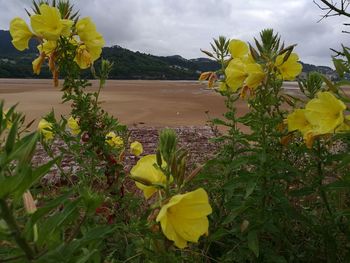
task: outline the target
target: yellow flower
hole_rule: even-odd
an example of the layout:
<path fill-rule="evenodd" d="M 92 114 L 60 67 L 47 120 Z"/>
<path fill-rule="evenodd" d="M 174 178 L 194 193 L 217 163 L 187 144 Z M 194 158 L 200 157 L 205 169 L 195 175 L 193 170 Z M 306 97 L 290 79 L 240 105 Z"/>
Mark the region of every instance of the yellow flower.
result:
<path fill-rule="evenodd" d="M 32 63 L 33 70 L 34 74 L 35 74 L 39 75 L 41 70 L 41 67 L 43 63 L 45 60 L 45 54 L 43 53 L 41 53 L 39 57 L 35 59 Z"/>
<path fill-rule="evenodd" d="M 38 49 L 40 53 L 44 53 L 48 56 L 49 55 L 56 49 L 57 45 L 57 41 L 44 41 L 43 43 L 37 46 Z"/>
<path fill-rule="evenodd" d="M 87 17 L 78 21 L 76 25 L 77 34 L 82 42 L 77 51 L 76 57 L 74 59 L 77 63 L 82 69 L 89 67 L 96 60 L 100 57 L 102 50 L 103 45 L 104 46 L 105 42 L 101 34 L 96 31 L 96 27 L 89 17 Z"/>
<path fill-rule="evenodd" d="M 265 74 L 263 70 L 262 66 L 256 63 L 250 63 L 246 65 L 246 69 L 245 69 L 248 76 L 245 81 L 245 84 L 251 89 L 255 89 L 261 84 L 265 77 Z"/>
<path fill-rule="evenodd" d="M 53 139 L 53 133 L 51 129 L 52 129 L 52 124 L 48 122 L 45 119 L 41 119 L 38 125 L 38 129 L 39 131 L 43 136 L 46 141 Z"/>
<path fill-rule="evenodd" d="M 187 242 L 198 242 L 199 237 L 207 233 L 208 233 L 209 222 L 207 216 L 212 213 L 212 209 L 209 203 L 207 194 L 205 190 L 201 188 L 197 189 L 197 190 L 183 194 L 176 195 L 171 198 L 167 204 L 163 205 L 156 219 L 157 222 L 160 222 L 163 233 L 168 239 L 174 241 L 176 246 L 179 248 L 184 248 L 187 246 Z"/>
<path fill-rule="evenodd" d="M 71 116 L 70 117 L 68 120 L 67 124 L 70 129 L 72 134 L 75 135 L 79 134 L 81 131 L 80 127 L 77 120 Z"/>
<path fill-rule="evenodd" d="M 91 66 L 93 61 L 91 55 L 88 51 L 85 45 L 80 45 L 77 50 L 76 52 L 76 56 L 75 56 L 74 60 L 78 65 L 81 69 L 85 69 Z"/>
<path fill-rule="evenodd" d="M 302 69 L 302 65 L 298 62 L 299 58 L 297 54 L 295 53 L 291 53 L 288 59 L 284 62 L 283 61 L 286 54 L 284 54 L 277 56 L 276 61 L 276 66 L 278 69 L 284 81 L 285 80 L 292 80 L 301 73 Z"/>
<path fill-rule="evenodd" d="M 10 32 L 12 39 L 12 43 L 17 50 L 22 51 L 28 48 L 28 44 L 30 39 L 33 35 L 33 34 L 29 29 L 26 23 L 23 19 L 16 17 L 11 21 L 10 26 Z"/>
<path fill-rule="evenodd" d="M 135 142 L 131 143 L 130 148 L 130 152 L 136 156 L 138 156 L 142 154 L 143 152 L 143 147 L 141 143 L 137 141 L 133 141 Z"/>
<path fill-rule="evenodd" d="M 105 137 L 105 142 L 109 145 L 114 148 L 122 148 L 124 144 L 123 139 L 119 136 L 118 136 L 113 132 L 109 132 Z"/>
<path fill-rule="evenodd" d="M 146 199 L 150 198 L 157 190 L 156 186 L 151 185 L 153 184 L 162 185 L 166 185 L 166 177 L 160 169 L 155 167 L 155 165 L 157 162 L 155 153 L 154 155 L 148 155 L 141 158 L 134 167 L 130 170 L 131 177 L 135 179 L 135 180 L 139 179 L 139 181 L 143 181 L 149 185 L 143 184 L 140 182 L 136 182 L 136 186 L 143 191 L 144 195 Z M 162 167 L 166 166 L 166 163 L 163 161 Z"/>
<path fill-rule="evenodd" d="M 242 87 L 244 82 L 248 75 L 246 71 L 246 66 L 242 61 L 242 60 L 238 58 L 234 58 L 236 59 L 231 60 L 229 64 L 225 70 L 226 78 L 226 83 L 227 85 L 230 89 L 230 91 L 235 92 L 240 88 Z"/>
<path fill-rule="evenodd" d="M 69 37 L 70 30 L 74 22 L 71 20 L 61 19 L 61 15 L 59 11 L 56 7 L 51 7 L 43 3 L 39 8 L 41 14 L 36 14 L 31 16 L 31 25 L 34 32 L 45 39 L 51 41 L 55 41 L 61 36 Z"/>
<path fill-rule="evenodd" d="M 83 42 L 88 41 L 94 38 L 96 33 L 98 34 L 95 24 L 92 21 L 90 17 L 86 17 L 81 19 L 76 23 L 76 30 L 79 37 Z"/>
<path fill-rule="evenodd" d="M 248 54 L 249 49 L 247 44 L 240 40 L 234 39 L 230 41 L 229 46 L 229 51 L 233 59 L 234 58 L 241 58 L 241 59 L 247 56 Z"/>
<path fill-rule="evenodd" d="M 316 97 L 308 102 L 305 107 L 305 114 L 306 118 L 313 128 L 314 134 L 321 134 L 334 133 L 335 129 L 344 123 L 344 117 L 343 112 L 346 108 L 345 104 L 340 100 L 335 97 L 332 93 L 328 92 L 319 92 Z"/>
<path fill-rule="evenodd" d="M 288 130 L 290 131 L 294 131 L 298 130 L 303 134 L 308 131 L 312 129 L 312 127 L 305 115 L 305 109 L 296 109 L 293 113 L 289 114 L 287 118 Z"/>

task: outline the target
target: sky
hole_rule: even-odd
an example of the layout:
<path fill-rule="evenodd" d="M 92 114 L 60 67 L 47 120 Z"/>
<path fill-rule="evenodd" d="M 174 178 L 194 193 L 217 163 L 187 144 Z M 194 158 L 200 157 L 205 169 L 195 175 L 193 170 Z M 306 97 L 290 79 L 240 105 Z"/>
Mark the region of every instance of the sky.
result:
<path fill-rule="evenodd" d="M 258 37 L 261 30 L 267 28 L 272 28 L 280 34 L 286 45 L 297 44 L 296 50 L 302 62 L 320 65 L 331 66 L 331 53 L 330 48 L 339 49 L 341 43 L 349 46 L 350 34 L 345 34 L 340 31 L 348 29 L 342 24 L 350 21 L 343 17 L 331 17 L 318 22 L 325 12 L 321 10 L 310 0 L 70 0 L 80 12 L 81 17 L 90 16 L 96 24 L 98 31 L 103 34 L 108 46 L 117 45 L 132 50 L 161 56 L 180 55 L 188 59 L 206 56 L 200 52 L 200 48 L 209 50 L 212 39 L 222 35 L 232 39 L 240 39 L 252 43 L 254 37 Z M 0 29 L 8 30 L 11 19 L 17 16 L 24 18 L 29 21 L 24 9 L 31 7 L 31 0 L 0 0 Z"/>

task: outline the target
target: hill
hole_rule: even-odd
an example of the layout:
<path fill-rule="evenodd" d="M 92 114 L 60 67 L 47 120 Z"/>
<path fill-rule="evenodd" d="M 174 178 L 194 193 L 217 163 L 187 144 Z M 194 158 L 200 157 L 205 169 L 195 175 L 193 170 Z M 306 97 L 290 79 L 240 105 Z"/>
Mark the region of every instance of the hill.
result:
<path fill-rule="evenodd" d="M 178 55 L 168 56 L 157 56 L 138 52 L 134 52 L 116 45 L 115 46 L 103 48 L 102 56 L 107 59 L 114 62 L 114 66 L 110 76 L 111 79 L 139 79 L 162 80 L 196 80 L 201 72 L 206 71 L 216 71 L 220 66 L 214 61 L 207 58 L 186 59 Z M 20 52 L 14 48 L 11 42 L 11 37 L 8 31 L 0 30 L 0 78 L 50 78 L 51 76 L 47 67 L 43 67 L 40 76 L 33 75 L 31 62 L 37 57 L 36 40 L 31 40 L 29 48 L 23 52 Z M 334 71 L 328 67 L 311 65 L 303 63 L 303 72 L 307 73 L 311 71 L 317 71 L 329 75 L 334 75 Z M 89 77 L 88 69 L 85 74 Z"/>

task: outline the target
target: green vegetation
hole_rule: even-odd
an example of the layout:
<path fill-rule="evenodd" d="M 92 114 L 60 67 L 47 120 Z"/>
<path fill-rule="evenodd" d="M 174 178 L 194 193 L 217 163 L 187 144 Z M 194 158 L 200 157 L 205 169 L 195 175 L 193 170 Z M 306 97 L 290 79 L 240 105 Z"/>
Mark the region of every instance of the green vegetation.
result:
<path fill-rule="evenodd" d="M 173 56 L 156 56 L 128 50 L 119 46 L 103 48 L 102 56 L 115 64 L 110 74 L 110 79 L 139 79 L 162 80 L 197 80 L 200 73 L 208 71 L 216 71 L 221 66 L 217 62 L 207 58 L 187 59 L 177 55 Z M 13 46 L 11 42 L 11 37 L 8 31 L 0 30 L 0 78 L 50 78 L 51 76 L 47 65 L 43 66 L 41 74 L 38 76 L 33 74 L 32 66 L 32 62 L 37 56 L 35 39 L 30 42 L 29 49 L 22 52 L 17 51 Z M 334 74 L 334 72 L 330 67 L 316 66 L 302 63 L 304 72 L 306 73 L 316 71 L 325 74 Z M 92 78 L 91 72 L 87 70 L 83 73 L 87 78 Z"/>

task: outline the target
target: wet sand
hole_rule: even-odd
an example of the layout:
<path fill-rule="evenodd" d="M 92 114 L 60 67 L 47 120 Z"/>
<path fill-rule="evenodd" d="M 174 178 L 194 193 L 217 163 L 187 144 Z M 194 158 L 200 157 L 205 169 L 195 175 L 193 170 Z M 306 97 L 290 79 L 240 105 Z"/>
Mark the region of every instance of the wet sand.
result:
<path fill-rule="evenodd" d="M 204 83 L 201 84 L 196 81 L 154 81 L 132 80 L 109 80 L 101 93 L 100 98 L 101 106 L 108 112 L 119 119 L 123 123 L 130 126 L 176 127 L 181 126 L 202 126 L 206 124 L 207 119 L 206 110 L 211 117 L 221 117 L 225 110 L 224 101 L 223 97 L 208 89 Z M 69 103 L 61 104 L 61 99 L 62 93 L 59 88 L 53 87 L 51 80 L 15 79 L 0 79 L 0 99 L 5 101 L 5 107 L 8 107 L 19 102 L 17 109 L 26 114 L 27 121 L 36 119 L 36 124 L 40 118 L 54 108 L 56 117 L 69 114 L 70 108 Z M 93 91 L 97 91 L 98 85 L 97 81 L 92 81 L 93 85 L 88 90 Z M 243 112 L 247 109 L 245 103 L 240 103 L 238 107 L 240 112 Z"/>
<path fill-rule="evenodd" d="M 169 81 L 125 80 L 108 80 L 106 85 L 100 95 L 100 100 L 102 108 L 128 126 L 147 127 L 168 127 L 191 126 L 205 126 L 208 119 L 207 111 L 211 118 L 216 117 L 220 118 L 226 111 L 223 97 L 208 88 L 205 83 L 200 83 L 197 81 Z M 5 108 L 18 103 L 17 110 L 26 114 L 27 123 L 34 119 L 36 123 L 31 127 L 35 128 L 40 118 L 49 112 L 53 107 L 57 119 L 62 115 L 68 116 L 70 109 L 69 103 L 62 104 L 61 99 L 62 93 L 59 87 L 54 88 L 52 80 L 24 79 L 0 79 L 0 100 L 5 100 Z M 243 115 L 248 110 L 246 102 L 241 100 L 237 104 L 238 115 Z M 295 94 L 297 90 L 297 83 L 290 82 L 285 84 L 285 88 L 291 93 Z M 98 87 L 98 81 L 92 81 L 92 86 L 87 89 L 90 91 L 97 91 Z"/>

